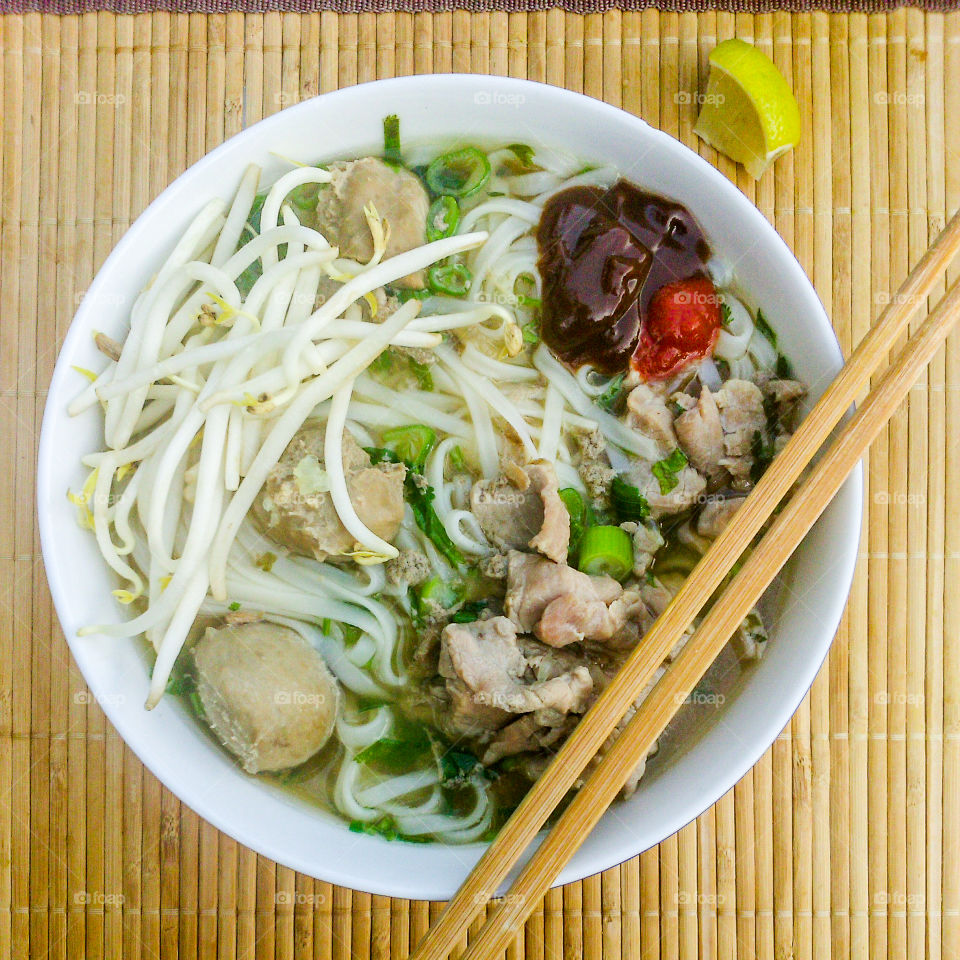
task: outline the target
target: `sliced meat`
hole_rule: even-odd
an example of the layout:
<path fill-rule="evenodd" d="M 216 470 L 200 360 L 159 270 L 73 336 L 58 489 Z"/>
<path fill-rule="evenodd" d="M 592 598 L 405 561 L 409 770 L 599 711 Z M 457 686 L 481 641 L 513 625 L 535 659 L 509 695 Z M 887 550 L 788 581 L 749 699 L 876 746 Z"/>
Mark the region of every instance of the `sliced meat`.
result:
<path fill-rule="evenodd" d="M 318 227 L 331 244 L 338 247 L 341 255 L 362 262 L 368 262 L 374 253 L 374 241 L 364 210 L 372 205 L 388 232 L 384 260 L 424 244 L 429 198 L 420 180 L 408 170 L 392 168 L 376 157 L 366 157 L 359 160 L 333 163 L 330 167 L 333 177 L 328 187 L 320 191 L 316 214 Z M 423 287 L 424 274 L 420 271 L 397 281 L 398 286 L 413 288 Z"/>
<path fill-rule="evenodd" d="M 758 610 L 754 608 L 745 618 L 731 638 L 732 647 L 740 661 L 759 660 L 762 656 L 768 641 L 768 635 Z"/>
<path fill-rule="evenodd" d="M 358 544 L 340 521 L 326 484 L 323 463 L 324 427 L 308 424 L 294 436 L 277 465 L 272 469 L 254 506 L 255 515 L 271 538 L 296 553 L 322 561 L 341 558 L 357 549 Z M 369 456 L 348 434 L 344 434 L 342 448 L 343 465 L 350 499 L 359 518 L 374 533 L 389 542 L 397 535 L 404 511 L 403 487 L 405 468 L 402 464 L 384 463 L 373 466 Z"/>
<path fill-rule="evenodd" d="M 582 664 L 560 674 L 550 669 L 542 680 L 542 664 L 536 664 L 526 657 L 518 644 L 516 626 L 504 616 L 489 619 L 466 624 L 451 623 L 444 629 L 441 640 L 440 673 L 447 681 L 447 688 L 454 700 L 467 698 L 475 705 L 490 707 L 507 714 L 530 713 L 540 710 L 554 710 L 560 713 L 583 712 L 594 684 L 590 672 Z"/>
<path fill-rule="evenodd" d="M 680 444 L 690 463 L 712 482 L 722 481 L 726 472 L 720 462 L 725 454 L 724 437 L 719 411 L 715 397 L 704 384 L 695 406 L 678 416 L 674 425 Z"/>
<path fill-rule="evenodd" d="M 545 461 L 537 461 L 524 468 L 513 466 L 514 477 L 502 476 L 494 480 L 476 482 L 471 491 L 471 508 L 488 540 L 502 550 L 533 548 L 557 562 L 565 561 L 569 542 L 569 514 L 559 496 L 557 478 L 553 466 Z"/>
<path fill-rule="evenodd" d="M 507 590 L 505 608 L 508 616 L 523 631 L 530 632 L 541 618 L 549 603 L 559 597 L 570 595 L 576 595 L 608 604 L 618 598 L 624 591 L 617 581 L 608 576 L 592 577 L 564 564 L 558 564 L 535 555 L 511 551 L 508 558 Z"/>
<path fill-rule="evenodd" d="M 531 752 L 549 749 L 565 740 L 580 718 L 576 715 L 565 715 L 550 711 L 538 711 L 537 713 L 525 715 L 514 721 L 496 733 L 480 759 L 483 764 L 490 765 L 506 757 Z"/>
<path fill-rule="evenodd" d="M 711 539 L 716 539 L 726 528 L 735 513 L 742 506 L 745 497 L 730 497 L 709 500 L 702 509 L 696 521 L 696 530 L 702 536 Z"/>
<path fill-rule="evenodd" d="M 786 430 L 792 430 L 797 406 L 806 394 L 806 387 L 799 381 L 787 379 L 758 379 L 758 384 L 764 397 L 769 399 L 773 405 L 774 411 Z"/>
<path fill-rule="evenodd" d="M 719 409 L 724 436 L 724 456 L 719 460 L 720 465 L 726 468 L 736 486 L 743 488 L 751 485 L 751 472 L 754 462 L 753 449 L 758 436 L 765 436 L 767 425 L 762 393 L 756 384 L 746 380 L 731 379 L 714 395 Z"/>
<path fill-rule="evenodd" d="M 633 429 L 654 440 L 663 451 L 667 452 L 677 446 L 677 435 L 674 429 L 674 418 L 666 404 L 666 398 L 660 393 L 654 391 L 646 384 L 640 384 L 631 391 L 626 400 L 627 413 L 625 422 Z"/>
<path fill-rule="evenodd" d="M 643 579 L 654 560 L 656 553 L 664 546 L 665 542 L 657 521 L 649 517 L 640 522 L 625 522 L 619 526 L 632 536 L 634 558 L 633 573 L 636 578 Z"/>
<path fill-rule="evenodd" d="M 706 480 L 693 468 L 688 465 L 683 467 L 674 475 L 677 482 L 669 491 L 663 492 L 659 478 L 652 473 L 652 464 L 638 460 L 625 475 L 628 482 L 636 486 L 649 505 L 652 517 L 657 518 L 680 513 L 691 508 L 698 503 L 706 489 Z"/>
<path fill-rule="evenodd" d="M 635 591 L 626 591 L 609 605 L 598 599 L 586 598 L 578 594 L 568 594 L 556 598 L 548 604 L 535 628 L 535 633 L 543 642 L 555 647 L 562 647 L 575 642 L 609 640 L 622 629 L 633 616 L 646 609 L 639 593 Z"/>

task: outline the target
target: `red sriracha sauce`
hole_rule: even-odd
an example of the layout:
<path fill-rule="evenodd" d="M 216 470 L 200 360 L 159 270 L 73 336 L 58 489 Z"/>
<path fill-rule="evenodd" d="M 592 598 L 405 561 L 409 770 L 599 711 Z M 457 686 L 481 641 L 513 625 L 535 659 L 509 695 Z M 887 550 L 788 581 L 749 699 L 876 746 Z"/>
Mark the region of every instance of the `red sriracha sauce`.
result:
<path fill-rule="evenodd" d="M 636 348 L 631 359 L 631 365 L 645 381 L 666 379 L 694 361 L 709 355 L 712 351 L 721 327 L 720 300 L 710 279 L 704 275 L 665 284 L 652 297 Z"/>
<path fill-rule="evenodd" d="M 537 229 L 538 265 L 543 282 L 541 336 L 554 355 L 575 368 L 587 363 L 610 375 L 632 366 L 647 379 L 664 378 L 711 351 L 720 325 L 719 305 L 705 269 L 712 253 L 697 222 L 686 208 L 675 201 L 645 191 L 624 179 L 607 188 L 582 186 L 564 190 L 547 200 Z M 691 304 L 685 304 L 686 289 L 666 293 L 677 281 L 690 285 Z"/>

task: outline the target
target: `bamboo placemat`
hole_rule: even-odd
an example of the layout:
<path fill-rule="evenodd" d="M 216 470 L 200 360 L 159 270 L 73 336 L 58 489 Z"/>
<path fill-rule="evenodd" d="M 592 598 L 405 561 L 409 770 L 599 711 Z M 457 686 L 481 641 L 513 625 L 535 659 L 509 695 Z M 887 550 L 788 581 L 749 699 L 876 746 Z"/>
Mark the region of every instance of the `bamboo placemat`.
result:
<path fill-rule="evenodd" d="M 617 12 L 582 17 L 557 11 L 531 13 L 172 15 L 9 16 L 0 20 L 0 377 L 0 432 L 4 461 L 0 510 L 0 957 L 403 957 L 439 906 L 360 894 L 314 881 L 258 857 L 204 823 L 146 773 L 90 700 L 56 622 L 44 579 L 32 502 L 36 437 L 55 354 L 84 288 L 132 219 L 176 174 L 242 126 L 312 94 L 378 77 L 433 71 L 511 73 L 583 91 L 635 112 L 699 150 L 745 191 L 792 246 L 832 316 L 845 352 L 861 337 L 889 294 L 960 201 L 960 14 L 839 15 Z M 508 954 L 511 958 L 766 957 L 960 957 L 960 340 L 954 337 L 871 454 L 864 540 L 848 612 L 828 661 L 796 716 L 752 772 L 712 809 L 657 848 L 602 875 L 550 892 Z M 737 33 L 774 56 L 799 97 L 804 125 L 802 145 L 758 185 L 693 137 L 697 91 L 713 44 Z"/>

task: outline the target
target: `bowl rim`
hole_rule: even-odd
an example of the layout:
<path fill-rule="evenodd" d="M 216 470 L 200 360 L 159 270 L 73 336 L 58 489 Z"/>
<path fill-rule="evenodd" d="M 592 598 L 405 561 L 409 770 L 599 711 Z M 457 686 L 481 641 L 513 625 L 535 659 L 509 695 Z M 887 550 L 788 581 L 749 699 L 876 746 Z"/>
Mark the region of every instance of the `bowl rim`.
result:
<path fill-rule="evenodd" d="M 70 389 L 63 383 L 68 369 L 63 360 L 86 330 L 86 325 L 77 322 L 105 288 L 116 264 L 140 241 L 138 225 L 156 209 L 175 202 L 197 174 L 219 163 L 221 159 L 237 150 L 256 132 L 280 129 L 317 109 L 317 101 L 367 99 L 375 92 L 384 96 L 416 88 L 428 97 L 431 89 L 482 82 L 487 90 L 522 96 L 533 90 L 554 109 L 574 101 L 596 113 L 598 128 L 609 120 L 628 121 L 667 150 L 681 151 L 711 185 L 733 198 L 745 220 L 762 229 L 795 281 L 806 287 L 818 307 L 809 321 L 830 334 L 839 364 L 844 363 L 838 339 L 813 285 L 785 242 L 750 200 L 719 171 L 679 140 L 651 126 L 641 118 L 595 98 L 544 83 L 498 76 L 465 74 L 427 74 L 370 81 L 323 94 L 284 109 L 240 131 L 187 168 L 158 195 L 130 225 L 97 272 L 67 331 L 49 387 L 41 426 L 36 481 L 41 549 L 53 602 L 72 655 L 89 687 L 97 694 L 96 679 L 87 676 L 78 637 L 69 635 L 60 612 L 68 608 L 65 586 L 53 572 L 52 558 L 56 552 L 56 535 L 42 494 L 56 474 L 51 422 L 64 413 L 58 408 Z M 763 723 L 764 732 L 712 786 L 695 793 L 688 790 L 667 815 L 665 833 L 641 849 L 627 843 L 618 859 L 580 853 L 556 880 L 554 885 L 575 881 L 616 865 L 669 837 L 709 808 L 752 768 L 788 723 L 812 684 L 831 647 L 851 589 L 860 539 L 863 507 L 862 466 L 844 484 L 853 500 L 842 539 L 837 537 L 838 560 L 844 571 L 838 585 L 820 611 L 823 637 L 821 656 L 812 658 L 792 683 L 789 693 L 772 702 Z M 315 857 L 279 852 L 256 837 L 239 836 L 224 807 L 161 771 L 147 741 L 129 735 L 120 706 L 106 697 L 99 704 L 112 724 L 143 765 L 183 802 L 218 829 L 261 854 L 301 872 L 335 884 L 372 893 L 415 899 L 447 899 L 452 890 L 428 877 L 411 875 L 407 886 L 399 890 L 394 884 L 378 882 L 362 856 L 354 862 L 323 860 L 321 872 Z"/>

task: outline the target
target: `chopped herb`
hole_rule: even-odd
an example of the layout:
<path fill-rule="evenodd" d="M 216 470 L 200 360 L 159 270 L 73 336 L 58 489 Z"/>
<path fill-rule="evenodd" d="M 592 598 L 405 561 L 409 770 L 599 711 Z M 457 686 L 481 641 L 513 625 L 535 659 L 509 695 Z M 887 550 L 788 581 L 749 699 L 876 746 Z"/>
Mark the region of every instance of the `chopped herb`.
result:
<path fill-rule="evenodd" d="M 652 571 L 653 570 L 648 570 L 645 575 L 645 580 L 648 586 L 656 586 L 656 579 Z"/>
<path fill-rule="evenodd" d="M 687 457 L 678 446 L 668 457 L 653 464 L 652 472 L 659 482 L 661 494 L 667 494 L 675 488 L 679 482 L 678 474 L 687 464 Z"/>
<path fill-rule="evenodd" d="M 524 342 L 534 345 L 540 343 L 539 325 L 536 320 L 532 320 L 522 326 L 522 333 Z"/>
<path fill-rule="evenodd" d="M 384 152 L 383 156 L 384 162 L 392 166 L 402 166 L 402 160 L 400 140 L 400 123 L 397 115 L 388 115 L 383 122 L 384 144 Z"/>
<path fill-rule="evenodd" d="M 386 773 L 399 774 L 408 772 L 421 761 L 430 747 L 430 741 L 425 737 L 414 739 L 396 739 L 391 737 L 381 738 L 368 746 L 355 755 L 354 761 L 361 764 L 373 766 Z"/>
<path fill-rule="evenodd" d="M 394 364 L 395 356 L 392 350 L 386 349 L 377 356 L 371 363 L 368 369 L 373 372 L 379 374 L 384 374 L 392 370 Z"/>
<path fill-rule="evenodd" d="M 626 375 L 621 373 L 610 380 L 603 392 L 595 400 L 596 404 L 608 413 L 614 413 L 619 404 L 623 390 L 623 385 Z"/>
<path fill-rule="evenodd" d="M 241 605 L 240 603 L 235 601 L 229 604 L 228 609 L 231 611 L 236 611 L 240 609 Z"/>
<path fill-rule="evenodd" d="M 433 391 L 434 385 L 431 371 L 429 366 L 416 360 L 411 357 L 408 357 L 409 366 L 416 379 L 420 389 L 426 391 Z"/>
<path fill-rule="evenodd" d="M 270 572 L 278 557 L 273 552 L 266 552 L 257 557 L 255 563 L 257 567 L 266 572 Z"/>
<path fill-rule="evenodd" d="M 618 522 L 630 521 L 639 522 L 647 518 L 650 512 L 649 503 L 641 493 L 638 487 L 626 481 L 619 476 L 615 476 L 611 484 L 610 494 L 612 503 Z"/>
<path fill-rule="evenodd" d="M 493 198 L 506 196 L 505 192 L 497 191 L 488 191 L 487 195 L 489 198 Z"/>
<path fill-rule="evenodd" d="M 415 473 L 408 471 L 405 483 L 405 488 L 407 499 L 411 506 L 417 525 L 430 539 L 443 555 L 454 567 L 458 567 L 465 562 L 462 554 L 449 537 L 432 504 L 435 497 L 435 490 L 424 482 L 422 488 L 417 482 Z"/>
<path fill-rule="evenodd" d="M 457 623 L 466 623 L 473 622 L 479 619 L 488 606 L 488 602 L 483 600 L 466 601 L 452 617 L 452 622 Z"/>
<path fill-rule="evenodd" d="M 751 453 L 753 460 L 751 468 L 751 479 L 753 483 L 757 483 L 774 458 L 774 445 L 765 432 L 759 430 L 754 432 L 751 444 Z"/>
<path fill-rule="evenodd" d="M 576 556 L 587 520 L 587 512 L 585 503 L 580 493 L 574 488 L 564 488 L 559 491 L 559 495 L 565 506 L 569 515 L 570 532 L 568 554 L 572 558 Z"/>
<path fill-rule="evenodd" d="M 439 763 L 442 781 L 446 783 L 457 782 L 463 782 L 477 766 L 479 762 L 476 756 L 466 751 L 453 748 L 450 748 L 439 757 Z"/>
<path fill-rule="evenodd" d="M 541 298 L 533 297 L 523 294 L 517 294 L 517 301 L 519 306 L 530 308 L 540 308 L 542 304 Z"/>
<path fill-rule="evenodd" d="M 775 332 L 766 320 L 761 310 L 759 308 L 756 313 L 755 324 L 756 328 L 770 343 L 776 349 L 777 347 L 777 337 Z"/>
<path fill-rule="evenodd" d="M 463 595 L 463 584 L 456 580 L 449 581 L 437 576 L 433 576 L 420 586 L 417 592 L 417 603 L 421 616 L 425 616 L 429 611 L 428 603 L 432 602 L 445 609 L 449 609 L 456 605 Z"/>
<path fill-rule="evenodd" d="M 198 718 L 205 718 L 205 710 L 201 699 L 198 692 L 194 689 L 190 689 L 186 695 L 187 699 L 193 711 Z"/>
<path fill-rule="evenodd" d="M 411 836 L 403 834 L 399 831 L 393 818 L 388 815 L 370 822 L 355 820 L 350 823 L 349 828 L 351 832 L 378 836 L 388 841 L 399 840 L 404 842 L 417 843 L 430 842 L 427 836 Z"/>
<path fill-rule="evenodd" d="M 324 185 L 317 183 L 307 183 L 299 186 L 290 191 L 288 198 L 292 203 L 296 209 L 304 213 L 312 213 L 316 209 L 318 201 L 319 189 Z"/>
<path fill-rule="evenodd" d="M 775 368 L 777 376 L 782 379 L 794 379 L 794 372 L 791 363 L 783 354 L 778 354 Z"/>
<path fill-rule="evenodd" d="M 358 713 L 365 713 L 388 705 L 386 701 L 373 697 L 362 697 L 357 700 L 356 709 Z"/>
<path fill-rule="evenodd" d="M 341 626 L 344 642 L 347 647 L 352 647 L 359 640 L 362 635 L 362 630 L 354 625 L 345 623 L 342 623 Z"/>
<path fill-rule="evenodd" d="M 467 470 L 467 466 L 463 451 L 461 447 L 457 445 L 450 450 L 449 457 L 451 464 L 456 471 L 462 472 Z"/>
<path fill-rule="evenodd" d="M 398 463 L 402 462 L 399 456 L 393 451 L 386 448 L 370 447 L 364 447 L 365 452 L 370 456 L 373 465 L 383 462 Z"/>
<path fill-rule="evenodd" d="M 165 692 L 176 696 L 186 695 L 194 689 L 194 685 L 192 677 L 182 670 L 177 670 L 171 674 L 167 683 Z"/>
<path fill-rule="evenodd" d="M 321 630 L 323 634 L 327 635 L 331 632 L 332 626 L 332 620 L 329 618 L 324 618 L 321 623 Z"/>
<path fill-rule="evenodd" d="M 508 145 L 506 149 L 510 150 L 516 158 L 525 169 L 531 169 L 535 166 L 533 161 L 534 153 L 534 149 L 528 145 L 520 143 L 514 143 Z"/>
<path fill-rule="evenodd" d="M 413 299 L 420 300 L 424 300 L 431 296 L 431 291 L 425 287 L 418 289 L 396 289 L 393 294 L 401 304 Z"/>
<path fill-rule="evenodd" d="M 424 425 L 417 424 L 409 426 L 396 428 L 383 432 L 382 439 L 387 449 L 396 453 L 398 457 L 412 469 L 422 473 L 427 457 L 436 444 L 436 431 Z"/>
<path fill-rule="evenodd" d="M 732 312 L 729 306 L 726 302 L 721 301 L 720 307 L 721 311 L 721 323 L 724 328 L 729 328 L 732 321 Z"/>

